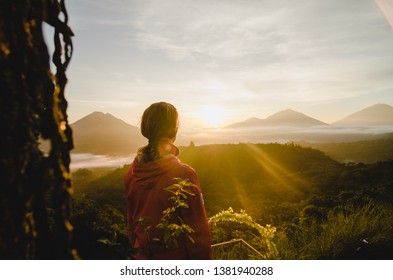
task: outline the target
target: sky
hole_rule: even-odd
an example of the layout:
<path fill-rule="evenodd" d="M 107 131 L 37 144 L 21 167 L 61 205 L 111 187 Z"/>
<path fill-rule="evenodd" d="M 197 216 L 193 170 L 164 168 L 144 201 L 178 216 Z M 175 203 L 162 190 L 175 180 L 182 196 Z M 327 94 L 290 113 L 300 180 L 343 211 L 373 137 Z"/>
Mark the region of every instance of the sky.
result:
<path fill-rule="evenodd" d="M 223 126 L 253 117 L 265 118 L 279 111 L 290 108 L 327 123 L 331 123 L 359 110 L 377 103 L 385 103 L 393 106 L 393 31 L 391 26 L 393 11 L 393 0 L 193 0 L 67 0 L 66 5 L 70 17 L 69 24 L 75 34 L 73 39 L 74 53 L 67 72 L 69 82 L 66 88 L 66 97 L 69 102 L 68 114 L 71 123 L 94 111 L 109 113 L 137 127 L 144 109 L 154 102 L 167 101 L 176 106 L 180 114 L 182 127 L 194 127 Z"/>

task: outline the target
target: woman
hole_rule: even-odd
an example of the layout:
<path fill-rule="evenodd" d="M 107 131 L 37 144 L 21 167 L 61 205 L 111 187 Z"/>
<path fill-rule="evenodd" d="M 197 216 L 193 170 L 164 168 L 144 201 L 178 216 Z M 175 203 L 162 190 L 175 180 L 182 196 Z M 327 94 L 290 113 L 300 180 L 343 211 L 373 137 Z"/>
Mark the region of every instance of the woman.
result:
<path fill-rule="evenodd" d="M 189 166 L 180 162 L 177 156 L 179 152 L 178 148 L 173 144 L 175 140 L 179 125 L 178 114 L 174 106 L 165 102 L 160 102 L 153 104 L 144 111 L 141 123 L 141 134 L 149 140 L 147 147 L 140 148 L 125 178 L 127 201 L 127 223 L 129 236 L 133 247 L 139 249 L 138 259 L 212 259 L 211 238 L 199 182 L 195 171 Z M 189 182 L 184 188 L 183 195 L 175 195 L 166 188 L 178 183 L 178 179 Z M 181 226 L 183 230 L 176 233 L 174 227 L 168 226 L 169 224 Z M 174 204 L 182 200 L 186 205 Z"/>

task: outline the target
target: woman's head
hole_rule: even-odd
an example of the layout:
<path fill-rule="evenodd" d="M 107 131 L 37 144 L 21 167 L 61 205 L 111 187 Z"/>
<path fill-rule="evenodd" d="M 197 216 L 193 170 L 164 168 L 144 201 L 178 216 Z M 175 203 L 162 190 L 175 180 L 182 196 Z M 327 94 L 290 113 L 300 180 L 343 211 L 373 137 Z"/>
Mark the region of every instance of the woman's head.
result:
<path fill-rule="evenodd" d="M 175 107 L 171 104 L 164 102 L 159 102 L 151 105 L 144 111 L 141 122 L 141 132 L 143 136 L 147 138 L 151 142 L 156 142 L 163 138 L 167 138 L 174 139 L 177 133 L 179 124 L 178 117 L 178 113 Z"/>

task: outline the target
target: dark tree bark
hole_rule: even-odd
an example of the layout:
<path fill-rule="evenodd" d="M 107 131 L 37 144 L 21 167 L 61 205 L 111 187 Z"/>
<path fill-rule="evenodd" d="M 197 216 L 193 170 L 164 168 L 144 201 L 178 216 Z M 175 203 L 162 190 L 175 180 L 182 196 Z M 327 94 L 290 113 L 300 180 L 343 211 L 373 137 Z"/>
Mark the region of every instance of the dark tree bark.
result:
<path fill-rule="evenodd" d="M 72 228 L 69 222 L 69 200 L 72 189 L 69 169 L 70 157 L 69 153 L 73 146 L 72 133 L 67 120 L 67 103 L 63 93 L 67 81 L 65 73 L 72 54 L 71 31 L 67 25 L 68 17 L 63 0 L 0 0 L 0 152 L 0 259 L 68 259 L 76 257 L 76 253 L 71 249 L 70 242 Z M 50 68 L 50 57 L 44 40 L 42 27 L 45 22 L 54 29 L 55 52 L 52 57 L 57 72 L 53 75 Z M 51 150 L 43 152 L 39 146 L 41 141 L 49 141 Z"/>

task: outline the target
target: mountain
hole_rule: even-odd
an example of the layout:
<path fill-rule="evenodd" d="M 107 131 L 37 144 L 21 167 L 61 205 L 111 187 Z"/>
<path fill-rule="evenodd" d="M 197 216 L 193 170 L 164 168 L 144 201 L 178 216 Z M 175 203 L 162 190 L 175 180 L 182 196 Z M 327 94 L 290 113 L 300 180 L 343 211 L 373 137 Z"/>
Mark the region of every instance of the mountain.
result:
<path fill-rule="evenodd" d="M 253 118 L 248 119 L 244 121 L 231 124 L 225 127 L 226 128 L 236 128 L 253 127 L 261 126 L 264 124 L 264 120 L 262 119 L 257 118 L 253 117 Z"/>
<path fill-rule="evenodd" d="M 135 153 L 138 148 L 146 142 L 140 133 L 138 128 L 128 124 L 122 120 L 115 117 L 109 113 L 105 114 L 101 112 L 93 112 L 72 124 L 74 143 L 75 149 L 71 152 L 76 153 L 109 154 L 126 154 Z"/>
<path fill-rule="evenodd" d="M 282 126 L 303 127 L 307 127 L 316 126 L 327 125 L 327 124 L 315 119 L 308 116 L 302 113 L 289 109 L 287 109 L 276 113 L 270 116 L 265 119 L 251 118 L 245 121 L 232 124 L 225 128 L 241 128 L 263 126 L 269 127 L 276 126 Z"/>
<path fill-rule="evenodd" d="M 376 104 L 359 111 L 352 114 L 332 124 L 337 125 L 372 125 L 370 126 L 377 125 L 375 126 L 382 125 L 393 125 L 393 107 L 386 104 Z"/>
<path fill-rule="evenodd" d="M 267 125 L 274 126 L 293 126 L 302 127 L 323 125 L 327 125 L 327 124 L 315 119 L 308 116 L 302 113 L 294 111 L 290 109 L 286 109 L 288 110 L 281 111 L 273 115 L 268 117 L 265 121 Z"/>

